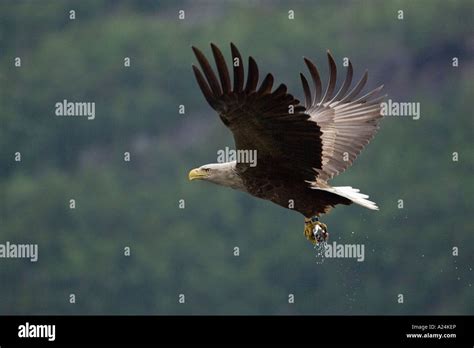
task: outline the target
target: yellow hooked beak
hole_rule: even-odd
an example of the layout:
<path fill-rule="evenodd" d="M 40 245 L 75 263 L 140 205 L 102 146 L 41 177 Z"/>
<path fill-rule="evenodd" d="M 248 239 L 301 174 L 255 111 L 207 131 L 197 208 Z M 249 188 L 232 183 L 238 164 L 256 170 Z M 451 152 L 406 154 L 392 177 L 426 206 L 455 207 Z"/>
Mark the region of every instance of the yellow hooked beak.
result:
<path fill-rule="evenodd" d="M 201 179 L 207 176 L 207 173 L 203 170 L 199 168 L 195 168 L 190 171 L 188 175 L 189 179 L 190 180 Z"/>

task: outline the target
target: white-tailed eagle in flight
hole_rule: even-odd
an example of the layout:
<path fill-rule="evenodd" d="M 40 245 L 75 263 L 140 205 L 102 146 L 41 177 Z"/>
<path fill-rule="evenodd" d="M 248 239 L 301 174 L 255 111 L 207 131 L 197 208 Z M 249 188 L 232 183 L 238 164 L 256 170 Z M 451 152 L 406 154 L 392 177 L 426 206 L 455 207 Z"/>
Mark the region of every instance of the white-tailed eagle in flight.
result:
<path fill-rule="evenodd" d="M 349 186 L 331 187 L 328 181 L 348 168 L 376 133 L 381 115 L 380 103 L 385 96 L 378 96 L 383 85 L 365 94 L 361 93 L 367 81 L 367 71 L 352 89 L 353 65 L 348 63 L 345 80 L 336 92 L 337 71 L 335 62 L 328 50 L 329 76 L 328 84 L 324 89 L 319 72 L 311 60 L 304 58 L 312 80 L 312 89 L 304 75 L 300 73 L 305 99 L 304 106 L 288 92 L 284 83 L 272 90 L 274 79 L 273 74 L 267 74 L 258 87 L 259 71 L 254 59 L 249 56 L 246 82 L 241 54 L 231 42 L 233 81 L 222 53 L 215 45 L 211 46 L 218 73 L 217 77 L 209 62 L 199 49 L 192 47 L 201 68 L 192 65 L 199 86 L 206 100 L 233 134 L 236 150 L 256 150 L 258 161 L 255 166 L 237 161 L 208 164 L 190 171 L 189 180 L 201 179 L 246 192 L 256 197 L 271 201 L 283 207 L 299 211 L 305 218 L 305 236 L 315 244 L 328 239 L 327 226 L 319 221 L 320 214 L 326 213 L 337 204 L 349 205 L 355 203 L 369 209 L 377 210 L 378 206 L 358 190 Z"/>

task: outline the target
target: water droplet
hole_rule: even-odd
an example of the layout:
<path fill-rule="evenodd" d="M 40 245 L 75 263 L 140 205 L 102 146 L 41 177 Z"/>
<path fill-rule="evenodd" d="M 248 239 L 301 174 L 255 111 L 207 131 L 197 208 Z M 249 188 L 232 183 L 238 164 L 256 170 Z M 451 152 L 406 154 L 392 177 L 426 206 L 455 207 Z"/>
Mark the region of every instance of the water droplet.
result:
<path fill-rule="evenodd" d="M 320 264 L 324 263 L 325 257 L 325 252 L 328 247 L 326 241 L 322 242 L 321 242 L 314 245 L 314 249 L 316 250 L 316 255 L 315 255 L 317 260 L 316 263 L 319 264 Z"/>

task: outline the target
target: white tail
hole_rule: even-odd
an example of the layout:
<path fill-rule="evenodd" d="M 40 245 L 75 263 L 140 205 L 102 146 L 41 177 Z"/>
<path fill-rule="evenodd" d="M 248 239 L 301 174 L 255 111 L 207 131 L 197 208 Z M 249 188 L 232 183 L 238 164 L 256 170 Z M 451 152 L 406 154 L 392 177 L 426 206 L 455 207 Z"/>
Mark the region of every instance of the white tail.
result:
<path fill-rule="evenodd" d="M 367 199 L 370 196 L 360 193 L 360 189 L 353 188 L 349 186 L 321 188 L 312 186 L 314 190 L 315 189 L 330 192 L 346 198 L 357 204 L 369 209 L 374 210 L 380 210 L 375 203 Z"/>

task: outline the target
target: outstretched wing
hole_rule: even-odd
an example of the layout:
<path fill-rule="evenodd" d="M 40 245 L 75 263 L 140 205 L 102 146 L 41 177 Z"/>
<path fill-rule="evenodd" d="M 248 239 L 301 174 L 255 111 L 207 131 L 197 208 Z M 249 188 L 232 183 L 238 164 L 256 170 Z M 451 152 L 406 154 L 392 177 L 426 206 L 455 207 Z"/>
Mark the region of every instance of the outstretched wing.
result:
<path fill-rule="evenodd" d="M 318 173 L 315 185 L 323 185 L 330 179 L 346 170 L 350 166 L 361 151 L 370 141 L 378 129 L 378 122 L 382 116 L 380 112 L 380 102 L 386 96 L 376 97 L 383 85 L 361 96 L 361 92 L 367 81 L 367 71 L 351 91 L 350 88 L 353 75 L 353 67 L 349 60 L 345 81 L 334 96 L 337 77 L 336 63 L 328 50 L 328 59 L 330 70 L 330 77 L 324 95 L 319 73 L 315 65 L 309 59 L 304 58 L 313 81 L 315 91 L 314 96 L 304 75 L 300 74 L 305 95 L 306 112 L 311 116 L 311 120 L 315 122 L 320 126 L 322 133 L 322 168 L 316 169 Z"/>
<path fill-rule="evenodd" d="M 317 123 L 312 121 L 302 105 L 291 94 L 287 93 L 287 87 L 283 84 L 272 91 L 274 78 L 271 74 L 267 74 L 257 89 L 259 75 L 257 65 L 253 58 L 249 56 L 248 67 L 248 76 L 244 88 L 244 70 L 241 55 L 235 46 L 231 44 L 233 75 L 233 84 L 225 61 L 221 52 L 215 45 L 211 44 L 212 51 L 216 64 L 219 80 L 202 52 L 193 46 L 193 50 L 202 70 L 193 65 L 193 69 L 198 83 L 207 101 L 218 113 L 224 124 L 229 127 L 233 134 L 237 150 L 257 150 L 258 165 L 270 165 L 274 163 L 287 167 L 298 180 L 314 180 L 315 170 L 322 170 L 321 153 L 322 149 L 320 128 Z M 240 166 L 241 170 L 248 169 Z"/>

